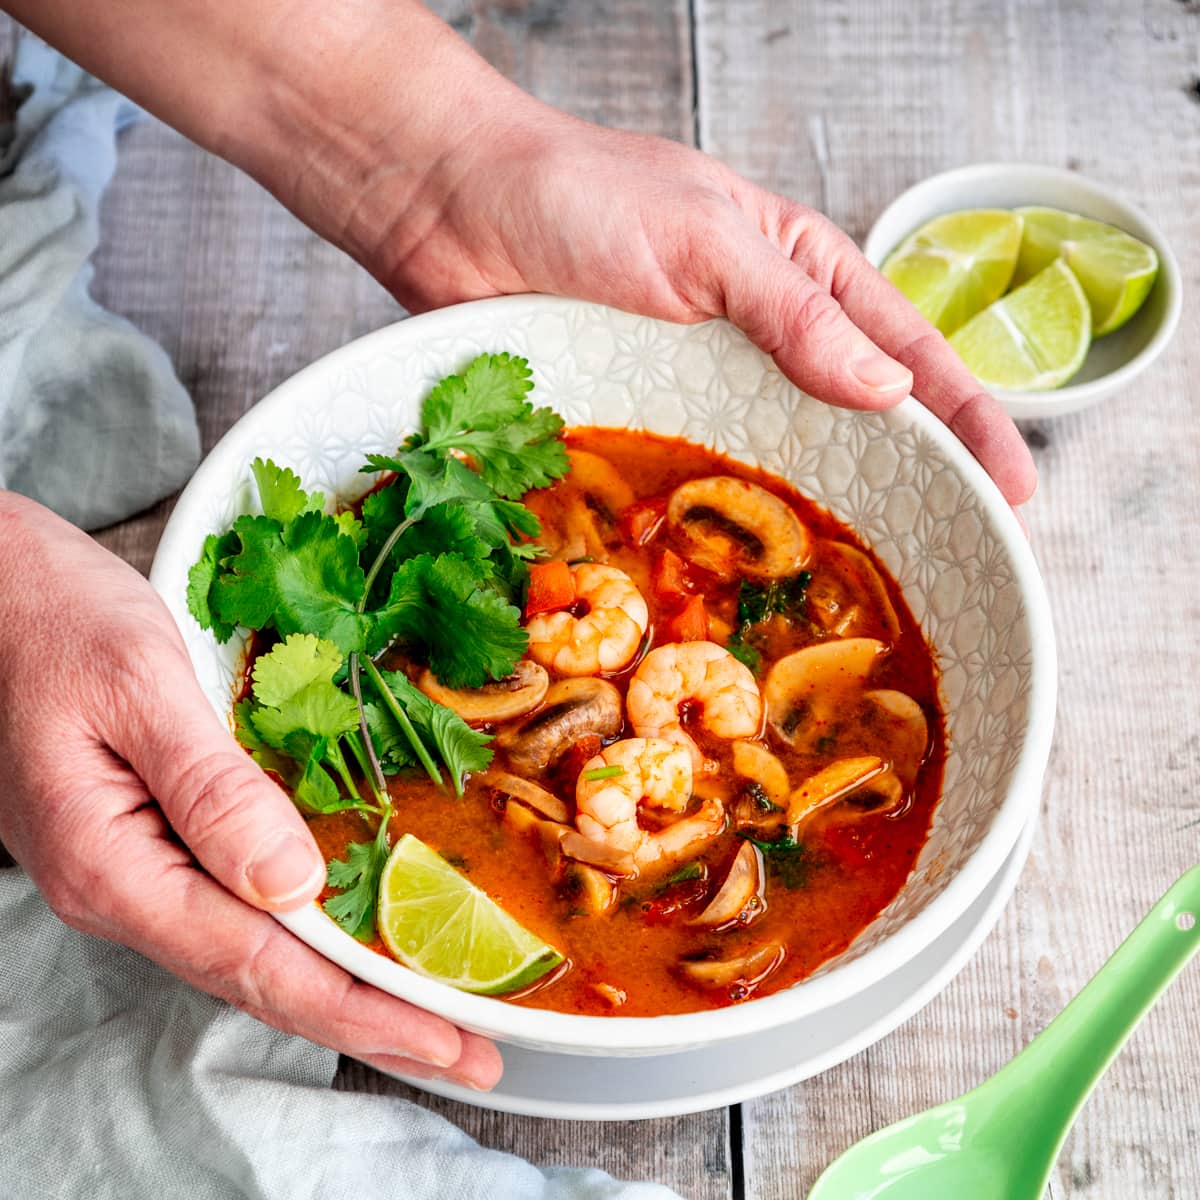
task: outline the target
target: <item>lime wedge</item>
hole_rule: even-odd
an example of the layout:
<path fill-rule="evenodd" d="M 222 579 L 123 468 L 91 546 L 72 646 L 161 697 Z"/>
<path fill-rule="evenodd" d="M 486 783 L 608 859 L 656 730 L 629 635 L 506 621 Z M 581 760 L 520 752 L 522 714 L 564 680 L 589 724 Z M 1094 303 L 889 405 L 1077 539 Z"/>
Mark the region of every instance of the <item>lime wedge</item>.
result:
<path fill-rule="evenodd" d="M 494 994 L 512 991 L 532 983 L 561 962 L 562 955 L 519 924 L 482 891 L 416 837 L 407 833 L 396 843 L 383 869 L 379 892 L 377 922 L 380 934 L 389 951 L 404 965 L 451 986 L 470 992 Z"/>
<path fill-rule="evenodd" d="M 1090 344 L 1091 316 L 1087 298 L 1073 272 L 1061 258 L 1052 261 L 1050 266 L 970 320 L 948 340 L 977 378 L 987 387 L 1016 391 L 1033 391 L 1057 388 L 1075 374 L 1083 362 Z"/>
<path fill-rule="evenodd" d="M 1091 305 L 1094 338 L 1106 335 L 1123 326 L 1140 308 L 1158 275 L 1158 256 L 1152 247 L 1113 226 L 1054 208 L 1028 207 L 1016 210 L 1024 217 L 1025 225 L 1014 283 L 1021 283 L 1035 275 L 1061 255 L 1075 273 Z"/>
<path fill-rule="evenodd" d="M 914 304 L 925 317 L 947 336 L 1003 294 L 1013 275 L 1021 242 L 1023 219 L 1012 211 L 980 209 L 960 211 L 937 217 L 910 234 L 883 264 L 882 272 Z"/>

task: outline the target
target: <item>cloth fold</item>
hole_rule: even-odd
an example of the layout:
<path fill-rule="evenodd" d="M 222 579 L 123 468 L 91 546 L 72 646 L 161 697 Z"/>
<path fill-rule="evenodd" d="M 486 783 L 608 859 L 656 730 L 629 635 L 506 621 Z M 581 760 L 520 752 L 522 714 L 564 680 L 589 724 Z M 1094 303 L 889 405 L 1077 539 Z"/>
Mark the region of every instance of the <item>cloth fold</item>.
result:
<path fill-rule="evenodd" d="M 536 1168 L 509 1154 L 485 1149 L 443 1118 L 404 1099 L 331 1090 L 338 1055 L 297 1037 L 283 1034 L 184 983 L 134 952 L 68 928 L 55 917 L 20 868 L 0 869 L 0 942 L 5 960 L 0 976 L 0 1195 L 27 1200 L 311 1200 L 349 1196 L 370 1200 L 673 1200 L 675 1193 L 657 1184 L 619 1183 L 599 1169 Z"/>
<path fill-rule="evenodd" d="M 32 89 L 9 123 L 0 115 L 0 485 L 35 499 L 85 529 L 111 524 L 145 508 L 181 487 L 199 462 L 199 437 L 191 401 L 162 349 L 123 319 L 99 307 L 87 293 L 94 272 L 88 260 L 99 242 L 99 203 L 116 165 L 116 133 L 138 118 L 141 110 L 33 37 L 21 35 L 11 76 L 15 95 Z"/>

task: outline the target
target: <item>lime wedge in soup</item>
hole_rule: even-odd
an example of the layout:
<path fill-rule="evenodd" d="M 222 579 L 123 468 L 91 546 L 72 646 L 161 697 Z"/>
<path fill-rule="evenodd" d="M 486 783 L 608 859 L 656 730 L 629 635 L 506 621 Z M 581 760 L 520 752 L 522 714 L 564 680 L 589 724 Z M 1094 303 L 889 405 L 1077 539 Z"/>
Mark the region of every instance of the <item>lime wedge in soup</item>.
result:
<path fill-rule="evenodd" d="M 1050 266 L 973 318 L 950 338 L 950 344 L 984 386 L 1014 391 L 1032 391 L 1056 388 L 1072 377 L 1082 365 L 1091 341 L 1091 310 L 1079 281 L 1062 259 L 1054 259 Z"/>
<path fill-rule="evenodd" d="M 406 833 L 395 845 L 383 870 L 379 891 L 377 924 L 382 939 L 395 958 L 411 968 L 448 985 L 470 992 L 493 994 L 511 992 L 532 983 L 562 962 L 562 954 L 520 925 L 481 890 L 415 836 Z"/>
<path fill-rule="evenodd" d="M 1106 335 L 1123 326 L 1141 307 L 1156 279 L 1159 261 L 1153 248 L 1114 226 L 1053 208 L 1027 207 L 1016 210 L 1024 217 L 1024 229 L 1014 282 L 1022 283 L 1042 271 L 1060 255 L 1075 273 L 1090 303 L 1094 338 Z"/>
<path fill-rule="evenodd" d="M 886 260 L 881 270 L 930 322 L 947 336 L 1006 292 L 1016 267 L 1022 234 L 1022 218 L 1012 211 L 983 209 L 956 212 L 937 217 L 913 232 Z"/>

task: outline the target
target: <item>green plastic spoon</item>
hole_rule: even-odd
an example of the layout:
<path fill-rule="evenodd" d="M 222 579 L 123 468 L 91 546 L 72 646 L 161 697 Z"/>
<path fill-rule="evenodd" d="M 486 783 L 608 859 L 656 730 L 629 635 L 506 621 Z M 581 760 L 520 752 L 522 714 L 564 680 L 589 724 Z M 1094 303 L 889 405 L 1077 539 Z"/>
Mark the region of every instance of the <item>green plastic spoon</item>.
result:
<path fill-rule="evenodd" d="M 848 1149 L 825 1171 L 809 1193 L 810 1200 L 1040 1200 L 1066 1134 L 1094 1086 L 1147 1011 L 1200 946 L 1200 869 L 1197 865 L 1174 884 L 1075 999 L 1025 1050 L 987 1081 L 961 1097 L 883 1129 Z"/>

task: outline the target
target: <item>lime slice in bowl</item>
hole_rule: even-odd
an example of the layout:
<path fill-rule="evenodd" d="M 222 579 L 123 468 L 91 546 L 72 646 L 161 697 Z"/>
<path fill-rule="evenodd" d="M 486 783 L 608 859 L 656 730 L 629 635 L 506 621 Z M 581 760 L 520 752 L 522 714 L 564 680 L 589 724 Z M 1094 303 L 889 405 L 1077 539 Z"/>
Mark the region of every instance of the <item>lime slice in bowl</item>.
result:
<path fill-rule="evenodd" d="M 1017 213 L 1005 210 L 979 209 L 954 212 L 933 219 L 908 236 L 884 262 L 881 272 L 946 336 L 1002 295 L 1012 279 L 1021 244 L 1023 220 Z"/>
<path fill-rule="evenodd" d="M 1080 283 L 1061 257 L 1033 278 L 975 316 L 948 340 L 975 376 L 987 387 L 1015 391 L 1039 391 L 1059 387 L 1076 373 L 1085 359 L 1091 341 L 1091 310 Z"/>
<path fill-rule="evenodd" d="M 1104 336 L 1125 324 L 1142 306 L 1158 274 L 1158 257 L 1153 248 L 1116 227 L 1058 209 L 1041 207 L 1026 207 L 1015 210 L 1023 216 L 1025 224 L 1014 282 L 1021 284 L 1043 270 L 1060 255 L 1075 273 L 1091 305 L 1094 338 Z"/>
<path fill-rule="evenodd" d="M 460 990 L 488 994 L 506 993 L 531 984 L 559 964 L 564 956 L 519 924 L 480 889 L 414 835 L 406 834 L 396 843 L 383 870 L 379 892 L 377 920 L 380 937 L 396 959 L 412 969 Z"/>

